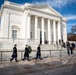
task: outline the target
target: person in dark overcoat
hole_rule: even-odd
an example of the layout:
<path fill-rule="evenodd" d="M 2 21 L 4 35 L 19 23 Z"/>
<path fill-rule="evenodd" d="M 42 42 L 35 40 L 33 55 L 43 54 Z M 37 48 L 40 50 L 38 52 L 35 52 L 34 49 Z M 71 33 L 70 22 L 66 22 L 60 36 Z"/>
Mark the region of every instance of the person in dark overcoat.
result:
<path fill-rule="evenodd" d="M 59 44 L 61 44 L 61 40 L 59 38 Z"/>
<path fill-rule="evenodd" d="M 71 54 L 73 54 L 73 47 L 71 42 L 70 45 Z"/>
<path fill-rule="evenodd" d="M 70 55 L 70 42 L 67 41 L 66 43 L 67 45 L 67 54 Z"/>
<path fill-rule="evenodd" d="M 72 43 L 72 47 L 74 51 L 75 45 L 75 43 Z"/>
<path fill-rule="evenodd" d="M 28 61 L 30 61 L 29 56 L 29 52 L 28 45 L 26 45 L 25 49 L 24 58 L 22 59 L 23 61 L 27 58 Z"/>
<path fill-rule="evenodd" d="M 15 58 L 15 61 L 18 62 L 17 57 L 17 47 L 16 49 L 17 45 L 15 44 L 13 48 L 13 52 L 11 60 L 10 58 L 11 63 L 14 58 Z"/>
<path fill-rule="evenodd" d="M 37 48 L 36 59 L 37 61 L 38 57 L 40 59 L 42 59 L 41 56 L 41 49 L 40 44 Z"/>

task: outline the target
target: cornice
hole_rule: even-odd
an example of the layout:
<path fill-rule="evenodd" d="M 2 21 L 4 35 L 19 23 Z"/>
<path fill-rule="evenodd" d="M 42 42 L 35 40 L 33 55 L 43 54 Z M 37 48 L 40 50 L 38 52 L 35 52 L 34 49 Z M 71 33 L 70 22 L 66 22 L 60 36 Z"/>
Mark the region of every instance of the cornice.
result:
<path fill-rule="evenodd" d="M 23 8 L 10 5 L 3 5 L 2 7 L 3 9 L 6 8 L 18 11 L 23 11 Z"/>
<path fill-rule="evenodd" d="M 28 7 L 37 8 L 44 8 L 48 6 L 47 4 L 41 4 L 35 5 L 35 4 Z"/>

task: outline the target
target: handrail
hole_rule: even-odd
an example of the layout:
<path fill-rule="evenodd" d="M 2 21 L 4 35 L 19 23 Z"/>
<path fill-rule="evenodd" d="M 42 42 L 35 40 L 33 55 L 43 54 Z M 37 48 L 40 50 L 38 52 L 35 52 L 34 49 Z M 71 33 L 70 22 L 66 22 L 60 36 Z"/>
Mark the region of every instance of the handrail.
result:
<path fill-rule="evenodd" d="M 40 50 L 43 51 L 65 51 L 63 50 L 59 49 L 61 50 Z M 8 51 L 4 50 L 6 51 L 0 51 L 1 52 L 13 52 L 8 50 L 6 50 Z M 20 51 L 16 51 L 19 52 L 24 52 L 24 50 L 18 50 Z M 34 51 L 38 51 L 36 50 L 31 50 Z"/>
<path fill-rule="evenodd" d="M 61 54 L 58 56 L 62 57 L 62 51 L 65 51 L 63 50 L 41 50 L 41 53 L 45 51 L 49 52 L 50 57 L 51 57 L 51 53 L 57 51 Z M 3 58 L 3 53 L 6 52 L 14 52 L 12 51 L 0 51 L 1 56 L 0 54 L 1 57 L 1 62 Z M 21 50 L 17 51 L 17 53 L 20 52 L 21 54 L 21 58 L 22 60 L 24 50 Z M 38 50 L 32 50 L 32 52 L 36 52 Z M 9 57 L 10 57 L 10 56 L 9 55 Z"/>

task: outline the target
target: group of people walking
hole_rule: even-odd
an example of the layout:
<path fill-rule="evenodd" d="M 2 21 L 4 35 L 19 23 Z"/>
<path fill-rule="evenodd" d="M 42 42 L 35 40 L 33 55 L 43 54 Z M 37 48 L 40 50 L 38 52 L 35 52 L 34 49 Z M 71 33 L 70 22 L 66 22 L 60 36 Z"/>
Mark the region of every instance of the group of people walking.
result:
<path fill-rule="evenodd" d="M 67 42 L 67 51 L 68 55 L 75 53 L 73 52 L 75 51 L 73 51 L 75 47 L 75 43 L 73 43 Z"/>
<path fill-rule="evenodd" d="M 24 58 L 22 60 L 24 61 L 26 58 L 29 62 L 30 61 L 29 56 L 29 55 L 32 51 L 32 48 L 30 46 L 26 45 L 24 54 Z M 11 57 L 13 58 L 10 59 L 11 63 L 14 58 L 16 62 L 18 62 L 17 57 L 17 45 L 15 44 L 13 48 L 13 53 Z M 41 57 L 41 50 L 40 43 L 37 48 L 36 57 L 36 61 L 39 57 L 39 59 L 43 59 Z"/>
<path fill-rule="evenodd" d="M 67 54 L 69 55 L 74 53 L 74 51 L 73 51 L 75 47 L 75 43 L 71 43 L 67 41 L 66 43 L 67 49 Z M 32 48 L 30 46 L 26 45 L 24 54 L 24 58 L 22 60 L 24 61 L 26 58 L 29 62 L 30 61 L 29 56 L 29 55 L 32 51 Z M 13 48 L 13 53 L 11 57 L 13 58 L 10 59 L 11 63 L 14 58 L 16 62 L 18 62 L 17 57 L 17 45 L 15 44 Z M 36 61 L 39 57 L 39 59 L 43 59 L 41 57 L 41 50 L 40 43 L 37 48 L 36 57 Z"/>

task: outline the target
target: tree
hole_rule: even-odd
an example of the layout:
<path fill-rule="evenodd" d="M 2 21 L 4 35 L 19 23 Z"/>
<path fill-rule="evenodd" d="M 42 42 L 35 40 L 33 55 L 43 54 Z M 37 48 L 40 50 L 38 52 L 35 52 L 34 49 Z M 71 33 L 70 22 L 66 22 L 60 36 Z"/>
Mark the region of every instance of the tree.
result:
<path fill-rule="evenodd" d="M 72 33 L 75 33 L 76 31 L 76 25 L 73 25 L 71 29 Z"/>
<path fill-rule="evenodd" d="M 76 34 L 72 34 L 68 36 L 68 41 L 76 41 Z"/>

